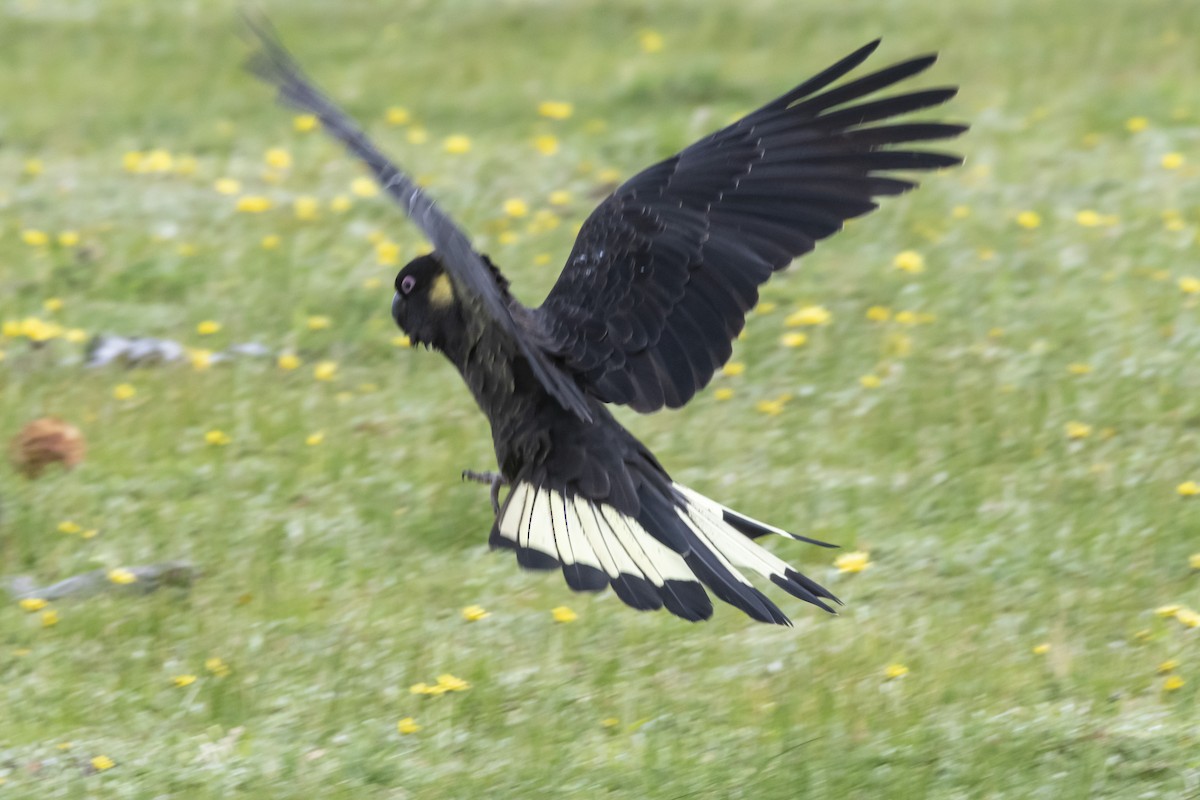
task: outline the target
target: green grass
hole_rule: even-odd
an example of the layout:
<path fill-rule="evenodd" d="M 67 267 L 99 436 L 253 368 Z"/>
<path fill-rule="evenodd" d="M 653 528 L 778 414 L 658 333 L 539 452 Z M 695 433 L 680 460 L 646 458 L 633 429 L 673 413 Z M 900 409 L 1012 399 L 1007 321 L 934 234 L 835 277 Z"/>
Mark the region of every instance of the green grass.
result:
<path fill-rule="evenodd" d="M 452 368 L 439 357 L 391 345 L 390 267 L 378 266 L 368 233 L 383 230 L 409 259 L 422 243 L 385 201 L 358 199 L 340 216 L 327 207 L 361 172 L 318 133 L 303 133 L 238 66 L 246 51 L 230 4 L 81 0 L 12 0 L 0 12 L 0 320 L 37 315 L 83 331 L 157 335 L 212 349 L 250 340 L 304 359 L 293 373 L 253 358 L 210 368 L 84 369 L 79 344 L 0 342 L 0 436 L 45 413 L 79 424 L 91 444 L 85 465 L 32 482 L 0 471 L 0 574 L 31 574 L 46 583 L 92 568 L 188 558 L 204 573 L 191 590 L 61 601 L 53 628 L 9 602 L 0 612 L 0 798 L 881 797 L 1002 798 L 1189 797 L 1200 788 L 1197 631 L 1152 613 L 1162 603 L 1200 606 L 1200 584 L 1187 559 L 1199 550 L 1200 505 L 1177 496 L 1178 483 L 1200 479 L 1200 306 L 1176 281 L 1200 274 L 1200 105 L 1191 35 L 1200 28 L 1200 5 L 1170 0 L 843 3 L 517 2 L 265 4 L 299 60 L 474 232 L 531 304 L 549 287 L 609 168 L 626 177 L 876 36 L 886 39 L 874 66 L 936 48 L 944 55 L 922 85 L 959 84 L 963 93 L 940 115 L 974 125 L 955 146 L 969 161 L 851 226 L 763 290 L 775 310 L 753 316 L 734 357 L 748 367 L 677 413 L 622 417 L 680 481 L 759 518 L 872 554 L 868 571 L 838 575 L 831 551 L 780 541 L 770 545 L 847 601 L 836 618 L 779 597 L 796 629 L 757 626 L 726 607 L 701 626 L 627 610 L 613 596 L 572 596 L 559 576 L 521 573 L 508 555 L 487 553 L 487 491 L 458 481 L 460 469 L 491 467 L 490 434 Z M 559 227 L 501 244 L 504 199 L 521 196 L 536 212 L 560 188 L 572 193 Z M 157 148 L 196 159 L 194 175 L 126 173 L 122 155 Z M 780 347 L 786 314 L 812 303 L 833 313 L 801 349 Z M 212 184 L 225 176 L 276 201 L 273 211 L 243 215 Z M 420 699 L 407 688 L 447 672 L 471 681 L 468 692 Z M 382 120 L 388 106 L 406 106 L 431 138 L 419 146 Z M 25 245 L 26 229 L 80 232 L 79 247 Z M 279 184 L 263 180 L 263 153 L 286 147 L 294 164 Z M 921 325 L 866 320 L 870 305 L 934 315 Z M 322 200 L 317 221 L 296 221 L 290 203 L 301 194 Z M 1177 658 L 1184 688 L 1167 694 L 1157 665 Z M 538 102 L 572 101 L 570 120 L 540 119 Z M 891 268 L 903 249 L 925 256 L 919 276 Z M 471 152 L 449 156 L 439 142 L 455 132 L 471 136 Z M 101 532 L 89 540 L 55 530 L 64 519 Z M 661 32 L 662 53 L 640 52 L 641 30 Z M 319 360 L 340 364 L 335 382 L 312 380 Z M 559 153 L 539 156 L 530 140 L 552 132 Z M 1085 208 L 1115 218 L 1096 228 L 1076 223 Z M 472 603 L 492 614 L 468 625 L 458 611 Z M 571 606 L 579 620 L 554 625 L 550 608 Z M 1092 425 L 1088 438 L 1067 440 L 1068 421 Z M 423 730 L 401 737 L 395 723 L 411 715 Z M 1190 157 L 1179 170 L 1160 166 L 1168 151 Z M 1040 213 L 1040 228 L 1016 225 L 1021 210 Z M 90 775 L 89 759 L 104 754 L 115 767 Z M 331 316 L 329 330 L 308 331 L 307 316 Z M 227 447 L 205 445 L 210 429 L 229 433 Z M 231 667 L 222 679 L 204 668 L 213 656 Z M 756 403 L 791 396 L 774 417 Z M 901 680 L 883 679 L 891 662 L 911 669 Z M 207 318 L 224 326 L 210 338 L 195 333 Z M 134 399 L 112 397 L 121 382 L 137 387 Z"/>

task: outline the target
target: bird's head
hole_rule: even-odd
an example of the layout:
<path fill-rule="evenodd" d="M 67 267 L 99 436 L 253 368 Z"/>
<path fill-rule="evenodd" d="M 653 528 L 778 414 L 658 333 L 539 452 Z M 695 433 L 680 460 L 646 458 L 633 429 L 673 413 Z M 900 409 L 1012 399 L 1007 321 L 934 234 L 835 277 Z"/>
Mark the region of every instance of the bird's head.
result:
<path fill-rule="evenodd" d="M 436 252 L 413 259 L 399 272 L 395 280 L 395 293 L 392 305 L 392 315 L 398 326 L 408 334 L 413 344 L 426 344 L 444 352 L 456 331 L 461 331 L 460 307 L 451 281 Z"/>

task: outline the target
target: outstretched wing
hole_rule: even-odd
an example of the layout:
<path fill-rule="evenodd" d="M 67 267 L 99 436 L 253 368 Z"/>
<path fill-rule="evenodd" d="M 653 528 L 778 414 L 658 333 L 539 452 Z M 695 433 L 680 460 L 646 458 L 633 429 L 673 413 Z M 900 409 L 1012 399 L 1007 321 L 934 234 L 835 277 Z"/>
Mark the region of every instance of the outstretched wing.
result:
<path fill-rule="evenodd" d="M 874 41 L 751 114 L 636 175 L 603 201 L 584 222 L 562 274 L 534 316 L 551 351 L 580 375 L 586 388 L 604 401 L 625 404 L 640 412 L 684 405 L 731 355 L 732 342 L 758 298 L 758 286 L 850 219 L 876 208 L 876 196 L 901 194 L 917 184 L 894 176 L 891 171 L 936 169 L 961 163 L 960 156 L 890 147 L 913 141 L 945 139 L 959 135 L 967 126 L 937 123 L 869 124 L 945 102 L 957 92 L 952 88 L 928 89 L 861 103 L 862 98 L 927 69 L 937 56 L 916 58 L 827 90 L 828 86 L 863 62 L 878 46 Z"/>
<path fill-rule="evenodd" d="M 267 22 L 246 16 L 246 24 L 262 46 L 246 64 L 250 72 L 277 89 L 280 103 L 316 115 L 326 132 L 364 162 L 382 187 L 400 206 L 425 235 L 438 253 L 454 285 L 457 298 L 476 300 L 482 311 L 491 317 L 518 342 L 536 377 L 564 408 L 573 412 L 585 421 L 591 421 L 584 396 L 572 377 L 553 364 L 545 351 L 529 340 L 529 336 L 514 320 L 506 293 L 500 287 L 492 270 L 475 250 L 464 233 L 413 180 L 387 159 L 354 122 L 310 82 L 280 42 Z"/>

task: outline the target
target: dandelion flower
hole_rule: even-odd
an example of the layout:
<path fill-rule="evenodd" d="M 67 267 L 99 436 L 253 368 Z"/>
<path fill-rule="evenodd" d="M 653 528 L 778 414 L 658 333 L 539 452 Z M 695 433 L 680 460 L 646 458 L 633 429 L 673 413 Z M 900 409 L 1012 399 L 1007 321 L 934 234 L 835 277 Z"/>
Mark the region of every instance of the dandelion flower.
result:
<path fill-rule="evenodd" d="M 410 144 L 417 145 L 425 144 L 429 138 L 429 134 L 424 128 L 415 126 L 409 129 L 406 135 L 406 139 Z"/>
<path fill-rule="evenodd" d="M 897 663 L 892 663 L 887 666 L 884 673 L 887 680 L 893 680 L 901 678 L 909 674 L 909 668 L 903 664 Z"/>
<path fill-rule="evenodd" d="M 1175 614 L 1175 619 L 1186 627 L 1191 628 L 1195 628 L 1200 627 L 1200 613 L 1185 607 L 1179 609 Z"/>
<path fill-rule="evenodd" d="M 1180 663 L 1177 659 L 1167 659 L 1159 664 L 1156 671 L 1160 674 L 1167 674 L 1173 672 L 1179 667 Z"/>
<path fill-rule="evenodd" d="M 445 691 L 462 692 L 471 688 L 469 682 L 465 680 L 448 673 L 437 676 L 437 686 L 441 688 Z"/>
<path fill-rule="evenodd" d="M 1143 116 L 1135 116 L 1126 120 L 1125 125 L 1126 130 L 1132 133 L 1136 133 L 1146 130 L 1149 126 L 1149 122 L 1147 118 Z"/>
<path fill-rule="evenodd" d="M 1161 160 L 1161 166 L 1166 169 L 1171 170 L 1179 169 L 1185 162 L 1184 156 L 1177 152 L 1171 152 L 1164 155 Z"/>
<path fill-rule="evenodd" d="M 806 334 L 799 332 L 791 332 L 781 336 L 780 343 L 785 347 L 790 348 L 794 348 L 802 346 L 807 343 L 808 338 Z"/>
<path fill-rule="evenodd" d="M 214 187 L 218 193 L 226 195 L 237 195 L 241 190 L 241 182 L 232 178 L 225 177 L 215 180 Z"/>
<path fill-rule="evenodd" d="M 411 347 L 411 340 L 409 336 L 401 334 L 393 337 L 391 340 L 393 346 L 401 348 L 407 348 Z"/>
<path fill-rule="evenodd" d="M 571 193 L 565 190 L 554 190 L 548 196 L 548 201 L 551 205 L 560 207 L 568 205 L 571 201 Z"/>
<path fill-rule="evenodd" d="M 145 154 L 142 164 L 143 171 L 159 173 L 168 172 L 172 169 L 174 161 L 173 157 L 169 151 L 161 148 L 157 148 Z"/>
<path fill-rule="evenodd" d="M 306 321 L 306 325 L 309 330 L 315 331 L 328 329 L 332 326 L 332 321 L 330 317 L 322 315 L 310 315 Z"/>
<path fill-rule="evenodd" d="M 1173 692 L 1182 688 L 1186 682 L 1183 678 L 1177 675 L 1170 675 L 1163 681 L 1162 688 L 1163 692 Z"/>
<path fill-rule="evenodd" d="M 1083 227 L 1095 227 L 1102 224 L 1103 219 L 1099 213 L 1090 209 L 1085 209 L 1076 213 L 1075 217 L 1076 223 Z"/>
<path fill-rule="evenodd" d="M 789 327 L 812 326 L 830 324 L 832 317 L 831 313 L 822 306 L 815 305 L 802 307 L 789 315 L 785 320 L 785 325 Z"/>
<path fill-rule="evenodd" d="M 416 723 L 413 717 L 406 717 L 401 719 L 397 723 L 397 730 L 402 735 L 410 735 L 419 732 L 423 727 Z"/>
<path fill-rule="evenodd" d="M 755 405 L 755 410 L 768 416 L 776 416 L 780 414 L 784 411 L 785 401 L 781 399 L 767 399 L 758 401 Z"/>
<path fill-rule="evenodd" d="M 905 250 L 896 255 L 893 261 L 893 265 L 895 269 L 912 274 L 918 274 L 924 271 L 924 259 L 921 254 L 913 250 Z"/>
<path fill-rule="evenodd" d="M 1029 210 L 1019 212 L 1016 218 L 1016 222 L 1020 227 L 1031 230 L 1038 228 L 1041 224 L 1041 217 L 1037 212 Z"/>
<path fill-rule="evenodd" d="M 601 720 L 600 723 L 602 727 L 610 729 L 617 727 L 619 724 L 619 719 L 615 717 L 608 717 Z"/>
<path fill-rule="evenodd" d="M 259 195 L 247 195 L 239 198 L 235 207 L 238 212 L 247 213 L 262 213 L 271 209 L 273 205 L 272 201 L 267 197 Z"/>
<path fill-rule="evenodd" d="M 505 214 L 510 217 L 515 218 L 525 217 L 529 211 L 528 204 L 523 200 L 519 198 L 510 198 L 505 200 L 502 207 Z"/>
<path fill-rule="evenodd" d="M 370 198 L 378 195 L 379 189 L 378 184 L 372 179 L 365 177 L 358 177 L 353 180 L 350 185 L 350 192 L 356 196 L 363 198 Z"/>
<path fill-rule="evenodd" d="M 1200 294 L 1200 278 L 1189 276 L 1185 276 L 1178 279 L 1177 285 L 1182 293 L 1189 294 Z"/>
<path fill-rule="evenodd" d="M 1077 421 L 1068 421 L 1064 427 L 1065 433 L 1068 439 L 1077 440 L 1083 439 L 1090 436 L 1093 429 L 1090 424 Z"/>
<path fill-rule="evenodd" d="M 318 199 L 310 195 L 303 195 L 295 198 L 293 202 L 293 209 L 295 217 L 299 220 L 304 221 L 311 221 L 317 218 L 319 210 L 319 204 Z"/>
<path fill-rule="evenodd" d="M 1165 604 L 1154 609 L 1154 613 L 1161 618 L 1170 618 L 1175 616 L 1182 608 L 1182 606 L 1178 604 Z"/>
<path fill-rule="evenodd" d="M 459 134 L 447 137 L 443 143 L 443 148 L 446 153 L 456 155 L 464 154 L 469 152 L 471 148 L 471 142 L 468 136 Z"/>
<path fill-rule="evenodd" d="M 311 446 L 318 446 L 324 441 L 325 435 L 323 431 L 317 431 L 307 436 L 305 440 L 306 445 Z"/>
<path fill-rule="evenodd" d="M 872 374 L 867 374 L 859 377 L 859 382 L 862 387 L 869 389 L 880 388 L 882 381 L 879 376 Z"/>
<path fill-rule="evenodd" d="M 1200 483 L 1193 480 L 1189 480 L 1179 484 L 1176 488 L 1177 493 L 1182 497 L 1192 497 L 1200 495 Z"/>
<path fill-rule="evenodd" d="M 82 529 L 82 527 L 73 521 L 68 520 L 58 523 L 57 530 L 61 533 L 71 535 L 79 533 Z"/>
<path fill-rule="evenodd" d="M 1079 362 L 1068 364 L 1067 369 L 1068 373 L 1075 375 L 1085 375 L 1091 373 L 1093 368 L 1090 364 Z"/>
<path fill-rule="evenodd" d="M 48 244 L 49 238 L 45 232 L 35 229 L 26 229 L 21 232 L 22 241 L 27 245 L 34 247 L 42 247 Z"/>
<path fill-rule="evenodd" d="M 723 375 L 730 377 L 738 376 L 745 372 L 746 366 L 743 362 L 730 361 L 723 366 L 721 371 Z"/>
<path fill-rule="evenodd" d="M 389 240 L 384 239 L 375 244 L 376 260 L 380 266 L 394 266 L 399 263 L 400 251 L 399 245 Z"/>
<path fill-rule="evenodd" d="M 49 605 L 48 601 L 42 598 L 34 597 L 21 599 L 18 605 L 23 610 L 27 612 L 35 612 L 43 610 Z"/>
<path fill-rule="evenodd" d="M 553 620 L 558 623 L 569 623 L 577 620 L 577 614 L 572 610 L 565 606 L 559 606 L 554 608 L 551 612 Z"/>
<path fill-rule="evenodd" d="M 283 353 L 278 356 L 277 361 L 277 366 L 282 369 L 289 371 L 293 370 L 299 367 L 301 363 L 300 359 L 295 354 L 289 353 Z"/>
<path fill-rule="evenodd" d="M 220 657 L 211 657 L 205 660 L 205 669 L 209 672 L 217 677 L 227 677 L 230 673 L 230 668 Z"/>
<path fill-rule="evenodd" d="M 776 303 L 769 301 L 761 301 L 754 309 L 754 313 L 758 315 L 766 315 L 772 313 L 777 307 Z"/>
<path fill-rule="evenodd" d="M 1032 648 L 1032 653 L 1039 655 L 1044 655 L 1050 652 L 1051 648 L 1050 644 L 1046 643 L 1039 643 Z"/>
<path fill-rule="evenodd" d="M 289 169 L 292 165 L 292 158 L 290 154 L 285 148 L 278 147 L 268 149 L 264 155 L 264 161 L 270 168 L 278 170 L 284 170 Z"/>
<path fill-rule="evenodd" d="M 54 627 L 59 621 L 59 616 L 57 611 L 53 609 L 47 609 L 41 612 L 41 623 L 43 627 Z"/>
<path fill-rule="evenodd" d="M 1196 570 L 1200 570 L 1200 553 L 1194 553 L 1189 556 L 1188 564 L 1191 569 Z"/>
<path fill-rule="evenodd" d="M 654 54 L 660 52 L 663 48 L 665 43 L 662 35 L 656 31 L 650 29 L 646 29 L 639 32 L 638 37 L 638 44 L 643 53 Z"/>
<path fill-rule="evenodd" d="M 730 399 L 734 396 L 734 389 L 727 387 L 722 387 L 715 390 L 713 394 L 714 398 L 719 401 L 726 401 Z"/>
<path fill-rule="evenodd" d="M 406 108 L 399 106 L 391 106 L 385 110 L 385 120 L 387 124 L 394 126 L 402 126 L 408 124 L 411 120 L 411 114 Z"/>
<path fill-rule="evenodd" d="M 481 605 L 470 605 L 465 607 L 461 611 L 461 615 L 463 619 L 469 622 L 473 622 L 481 620 L 490 615 Z"/>
<path fill-rule="evenodd" d="M 111 758 L 106 755 L 97 755 L 90 760 L 91 766 L 98 771 L 104 771 L 114 767 L 115 763 Z"/>
<path fill-rule="evenodd" d="M 107 576 L 108 580 L 113 583 L 119 585 L 127 585 L 137 582 L 137 576 L 130 570 L 123 568 L 115 568 L 108 571 Z"/>
<path fill-rule="evenodd" d="M 878 322 L 887 322 L 891 317 L 891 312 L 889 308 L 882 306 L 876 305 L 868 308 L 866 312 L 866 318 L 871 321 Z"/>
<path fill-rule="evenodd" d="M 541 154 L 547 156 L 553 155 L 559 151 L 559 143 L 557 138 L 552 135 L 546 134 L 540 135 L 534 138 L 533 143 L 534 148 Z"/>
<path fill-rule="evenodd" d="M 331 381 L 335 378 L 338 367 L 338 363 L 331 361 L 323 361 L 316 364 L 314 368 L 313 375 L 314 379 L 321 381 Z"/>
<path fill-rule="evenodd" d="M 548 101 L 543 101 L 538 106 L 538 114 L 549 119 L 562 120 L 569 118 L 573 112 L 573 106 L 570 102 Z"/>
<path fill-rule="evenodd" d="M 211 446 L 222 447 L 231 443 L 232 439 L 228 434 L 218 429 L 214 429 L 206 432 L 205 437 L 205 442 Z"/>
<path fill-rule="evenodd" d="M 205 336 L 215 334 L 221 330 L 222 326 L 219 322 L 211 320 L 206 320 L 199 323 L 196 329 L 198 335 Z"/>
<path fill-rule="evenodd" d="M 951 211 L 951 218 L 960 220 L 968 218 L 971 214 L 971 210 L 969 206 L 963 205 L 955 205 Z"/>
<path fill-rule="evenodd" d="M 75 230 L 66 230 L 59 233 L 57 237 L 57 242 L 60 247 L 67 248 L 75 247 L 80 241 L 80 235 Z"/>
<path fill-rule="evenodd" d="M 839 555 L 834 562 L 834 566 L 842 573 L 856 574 L 862 572 L 870 566 L 870 562 L 869 553 L 862 551 L 852 551 Z"/>
<path fill-rule="evenodd" d="M 265 250 L 271 250 L 278 249 L 281 243 L 281 237 L 276 234 L 270 234 L 263 237 L 260 242 L 260 246 Z"/>
<path fill-rule="evenodd" d="M 174 686 L 181 688 L 188 686 L 195 682 L 197 678 L 197 676 L 193 674 L 181 674 L 173 677 L 172 682 Z"/>
<path fill-rule="evenodd" d="M 352 201 L 348 196 L 343 194 L 338 194 L 331 199 L 329 205 L 331 212 L 339 214 L 346 212 L 352 207 Z"/>
<path fill-rule="evenodd" d="M 23 173 L 28 176 L 33 177 L 40 175 L 43 171 L 44 165 L 41 159 L 36 158 L 26 159 L 23 165 Z"/>
<path fill-rule="evenodd" d="M 63 308 L 64 304 L 63 299 L 56 297 L 51 297 L 43 301 L 43 308 L 48 312 L 53 313 L 59 311 Z"/>

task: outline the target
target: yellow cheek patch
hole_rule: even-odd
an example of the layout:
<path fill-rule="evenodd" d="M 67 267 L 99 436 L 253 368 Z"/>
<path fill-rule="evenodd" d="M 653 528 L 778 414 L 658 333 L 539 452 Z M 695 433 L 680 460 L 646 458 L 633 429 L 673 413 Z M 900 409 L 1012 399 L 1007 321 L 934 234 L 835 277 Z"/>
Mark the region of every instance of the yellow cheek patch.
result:
<path fill-rule="evenodd" d="M 450 304 L 454 298 L 454 292 L 453 287 L 447 275 L 443 274 L 438 275 L 434 280 L 431 286 L 429 293 L 430 301 L 433 306 L 439 307 L 443 307 Z"/>

